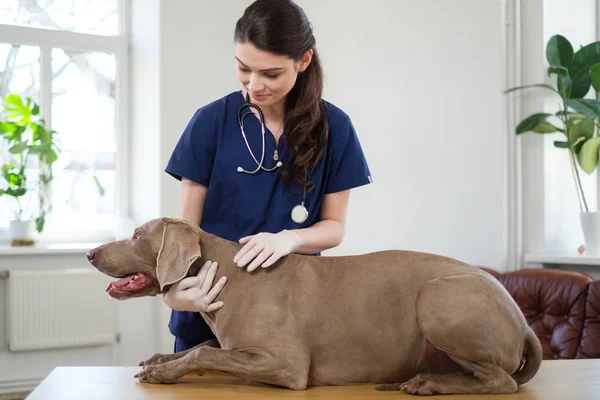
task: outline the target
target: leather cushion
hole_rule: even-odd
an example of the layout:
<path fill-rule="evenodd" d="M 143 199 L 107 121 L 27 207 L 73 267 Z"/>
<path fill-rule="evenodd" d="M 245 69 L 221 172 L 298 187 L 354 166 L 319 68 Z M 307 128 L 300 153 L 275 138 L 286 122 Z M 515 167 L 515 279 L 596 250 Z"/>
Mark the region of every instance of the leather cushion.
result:
<path fill-rule="evenodd" d="M 501 275 L 499 279 L 520 307 L 527 321 L 541 341 L 543 347 L 544 359 L 570 359 L 575 358 L 582 338 L 583 324 L 586 312 L 586 297 L 588 285 L 594 280 L 587 275 L 578 272 L 549 269 L 530 269 L 510 272 Z"/>

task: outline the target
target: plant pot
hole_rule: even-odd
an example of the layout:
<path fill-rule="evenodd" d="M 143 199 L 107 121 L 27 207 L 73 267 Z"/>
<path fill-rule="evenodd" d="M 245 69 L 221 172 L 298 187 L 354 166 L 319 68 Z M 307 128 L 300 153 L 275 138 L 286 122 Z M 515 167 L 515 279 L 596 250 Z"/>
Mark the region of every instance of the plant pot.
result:
<path fill-rule="evenodd" d="M 580 212 L 580 220 L 583 232 L 585 245 L 585 252 L 587 255 L 596 256 L 600 255 L 600 212 Z"/>
<path fill-rule="evenodd" d="M 34 238 L 35 224 L 33 220 L 17 220 L 19 219 L 10 221 L 10 230 L 11 244 L 14 246 L 30 246 L 35 243 Z"/>

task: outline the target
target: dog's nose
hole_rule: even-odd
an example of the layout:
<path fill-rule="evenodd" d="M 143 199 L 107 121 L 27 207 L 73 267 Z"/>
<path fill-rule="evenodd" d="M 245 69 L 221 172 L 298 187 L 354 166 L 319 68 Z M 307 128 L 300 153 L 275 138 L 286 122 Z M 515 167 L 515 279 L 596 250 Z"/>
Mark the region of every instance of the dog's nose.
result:
<path fill-rule="evenodd" d="M 92 262 L 93 261 L 95 256 L 95 252 L 94 250 L 90 250 L 89 252 L 88 250 L 87 257 L 88 261 Z"/>

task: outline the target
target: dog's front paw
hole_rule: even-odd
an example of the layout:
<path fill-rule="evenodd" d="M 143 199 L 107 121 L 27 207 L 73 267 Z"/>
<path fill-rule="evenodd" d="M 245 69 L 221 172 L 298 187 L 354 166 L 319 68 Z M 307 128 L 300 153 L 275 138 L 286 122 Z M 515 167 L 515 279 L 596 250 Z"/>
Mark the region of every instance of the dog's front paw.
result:
<path fill-rule="evenodd" d="M 134 376 L 134 377 L 139 379 L 140 382 L 144 383 L 161 384 L 165 384 L 174 383 L 183 375 L 179 373 L 177 368 L 167 368 L 163 366 L 159 365 L 151 365 L 144 367 L 145 368 Z"/>
<path fill-rule="evenodd" d="M 157 353 L 152 356 L 146 360 L 140 362 L 138 365 L 143 367 L 161 364 L 164 363 L 177 359 L 180 357 L 176 354 L 178 353 L 172 354 L 159 354 Z"/>

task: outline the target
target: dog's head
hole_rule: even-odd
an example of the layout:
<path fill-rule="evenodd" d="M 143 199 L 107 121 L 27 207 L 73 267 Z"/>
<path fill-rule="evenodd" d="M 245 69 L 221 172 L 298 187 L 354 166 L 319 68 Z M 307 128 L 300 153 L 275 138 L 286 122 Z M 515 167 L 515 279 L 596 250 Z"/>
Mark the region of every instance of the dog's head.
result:
<path fill-rule="evenodd" d="M 87 255 L 89 262 L 102 273 L 118 279 L 110 284 L 106 290 L 111 297 L 118 299 L 125 299 L 146 296 L 153 296 L 164 292 L 166 288 L 184 278 L 192 265 L 201 256 L 200 243 L 200 230 L 198 226 L 185 220 L 170 218 L 158 218 L 149 221 L 134 230 L 131 237 L 127 239 L 110 242 L 89 251 Z"/>

